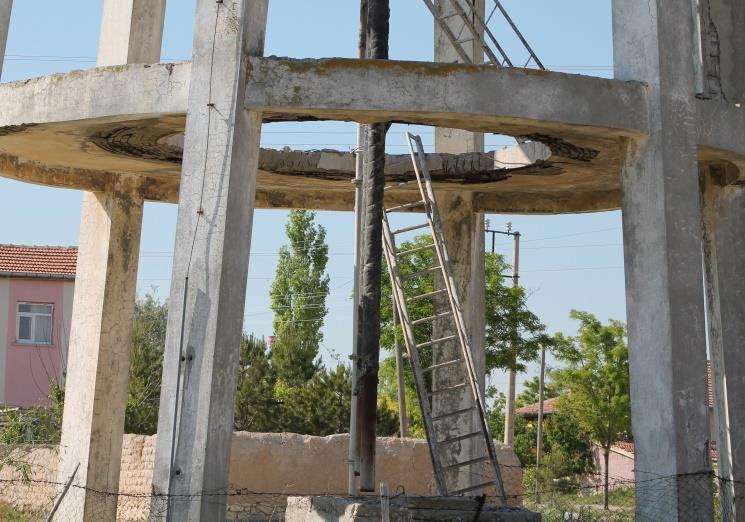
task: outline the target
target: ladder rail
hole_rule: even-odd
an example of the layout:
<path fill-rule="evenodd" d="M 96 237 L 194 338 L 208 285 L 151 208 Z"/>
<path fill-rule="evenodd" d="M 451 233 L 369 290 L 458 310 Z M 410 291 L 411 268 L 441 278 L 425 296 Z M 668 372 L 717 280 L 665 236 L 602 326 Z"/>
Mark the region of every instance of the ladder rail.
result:
<path fill-rule="evenodd" d="M 423 0 L 423 1 L 430 11 L 443 31 L 446 37 L 451 43 L 458 54 L 464 63 L 470 64 L 474 63 L 458 42 L 457 38 L 453 33 L 448 24 L 441 21 L 439 13 L 436 7 L 432 2 L 432 0 Z"/>
<path fill-rule="evenodd" d="M 498 493 L 504 503 L 506 500 L 504 486 L 498 464 L 493 439 L 486 418 L 485 406 L 481 397 L 475 368 L 469 347 L 470 343 L 466 335 L 465 322 L 459 303 L 460 302 L 444 240 L 444 236 L 429 172 L 426 164 L 424 149 L 420 137 L 407 132 L 407 140 L 412 160 L 414 164 L 414 171 L 423 197 L 428 203 L 429 211 L 427 216 L 435 239 L 434 244 L 442 269 L 444 283 L 448 291 L 448 295 L 459 340 L 464 361 L 468 374 L 472 392 L 485 442 L 492 464 Z"/>
<path fill-rule="evenodd" d="M 511 27 L 526 49 L 529 52 L 530 56 L 541 70 L 545 70 L 545 67 L 514 22 L 512 18 L 503 6 L 500 0 L 494 0 L 496 6 L 500 11 L 505 19 Z"/>
<path fill-rule="evenodd" d="M 418 370 L 421 366 L 412 324 L 409 317 L 406 299 L 403 293 L 403 283 L 395 254 L 395 244 L 385 212 L 383 218 L 383 230 L 384 252 L 390 277 L 393 283 L 391 286 L 399 317 L 399 324 L 403 327 L 405 344 L 414 375 L 417 394 L 424 419 L 425 430 L 437 485 L 440 495 L 448 496 L 448 491 L 439 457 L 435 452 L 437 440 L 433 424 L 430 420 L 432 416 L 424 382 L 423 375 Z"/>
<path fill-rule="evenodd" d="M 459 0 L 450 0 L 450 3 L 459 15 L 462 21 L 473 37 L 473 41 L 477 42 L 492 63 L 498 64 L 498 59 L 486 42 L 478 29 L 470 19 L 469 15 L 462 6 Z M 509 63 L 509 60 L 499 44 L 488 29 L 486 28 L 493 41 L 505 60 Z M 471 14 L 476 21 L 480 22 L 482 29 L 486 27 L 480 16 L 471 8 Z M 447 25 L 446 23 L 440 23 L 440 26 Z M 469 63 L 475 63 L 472 58 Z"/>

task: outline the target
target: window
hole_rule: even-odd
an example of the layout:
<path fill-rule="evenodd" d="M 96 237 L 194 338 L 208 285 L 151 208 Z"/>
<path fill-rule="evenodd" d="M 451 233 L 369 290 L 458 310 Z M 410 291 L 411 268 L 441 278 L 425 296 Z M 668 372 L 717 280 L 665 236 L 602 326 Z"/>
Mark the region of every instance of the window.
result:
<path fill-rule="evenodd" d="M 53 304 L 46 304 L 17 303 L 17 342 L 27 344 L 52 344 L 52 326 Z"/>

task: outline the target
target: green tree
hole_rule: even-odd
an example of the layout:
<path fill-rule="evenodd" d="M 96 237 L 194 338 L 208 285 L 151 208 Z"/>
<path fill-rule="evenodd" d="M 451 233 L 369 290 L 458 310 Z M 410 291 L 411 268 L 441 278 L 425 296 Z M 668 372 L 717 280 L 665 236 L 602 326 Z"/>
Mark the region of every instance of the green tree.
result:
<path fill-rule="evenodd" d="M 130 361 L 128 393 L 125 420 L 125 433 L 154 434 L 157 430 L 163 358 L 168 314 L 167 306 L 149 293 L 144 299 L 138 299 L 135 305 L 133 336 L 133 349 Z"/>
<path fill-rule="evenodd" d="M 628 349 L 626 343 L 626 326 L 617 320 L 610 320 L 608 324 L 602 324 L 593 314 L 572 310 L 570 317 L 580 322 L 577 337 L 569 337 L 559 334 L 555 335 L 556 356 L 566 363 L 567 367 L 552 371 L 552 379 L 569 392 L 560 399 L 559 408 L 571 415 L 593 440 L 602 447 L 605 464 L 604 491 L 604 508 L 608 507 L 608 463 L 610 450 L 614 443 L 629 436 L 631 432 L 629 386 Z"/>
<path fill-rule="evenodd" d="M 234 426 L 236 430 L 242 431 L 265 432 L 273 432 L 277 429 L 281 404 L 274 396 L 274 388 L 276 384 L 276 373 L 271 363 L 271 353 L 268 349 L 264 340 L 250 335 L 243 334 L 240 347 L 240 356 L 238 382 L 236 394 Z"/>
<path fill-rule="evenodd" d="M 280 248 L 275 278 L 270 291 L 272 309 L 275 315 L 274 322 L 275 340 L 272 357 L 273 365 L 278 377 L 289 384 L 301 383 L 311 379 L 320 367 L 318 353 L 323 337 L 321 330 L 327 310 L 325 303 L 329 290 L 329 277 L 325 272 L 328 259 L 328 247 L 326 243 L 326 232 L 323 227 L 315 224 L 315 213 L 303 210 L 290 211 L 288 222 L 285 227 L 289 244 Z"/>

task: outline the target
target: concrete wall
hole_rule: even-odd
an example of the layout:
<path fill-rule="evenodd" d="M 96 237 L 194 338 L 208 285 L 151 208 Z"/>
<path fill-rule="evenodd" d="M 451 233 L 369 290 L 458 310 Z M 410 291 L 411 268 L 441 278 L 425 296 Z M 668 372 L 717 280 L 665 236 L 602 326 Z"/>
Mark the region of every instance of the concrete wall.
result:
<path fill-rule="evenodd" d="M 60 382 L 62 370 L 61 356 L 69 331 L 69 321 L 63 320 L 72 307 L 65 303 L 65 281 L 61 280 L 12 278 L 7 280 L 7 295 L 0 320 L 5 322 L 3 342 L 5 363 L 2 375 L 3 401 L 8 405 L 25 407 L 37 405 L 45 400 L 49 394 L 51 382 Z M 53 303 L 52 345 L 31 345 L 16 342 L 16 322 L 17 306 L 18 302 L 45 303 Z"/>
<path fill-rule="evenodd" d="M 228 519 L 234 519 L 257 515 L 271 516 L 284 513 L 288 495 L 346 494 L 347 435 L 316 437 L 293 434 L 267 434 L 239 432 L 234 434 L 231 454 L 230 492 L 241 492 L 228 497 Z M 432 472 L 427 444 L 423 440 L 387 438 L 379 438 L 377 450 L 377 466 L 378 480 L 387 482 L 391 492 L 403 490 L 410 495 L 427 495 L 433 492 Z M 156 436 L 125 435 L 122 457 L 118 521 L 146 520 L 149 507 Z M 32 513 L 47 513 L 55 494 L 55 486 L 37 481 L 55 482 L 58 455 L 55 447 L 38 447 L 22 458 L 30 463 L 31 484 L 25 485 L 18 479 L 19 475 L 10 465 L 0 469 L 0 502 L 6 502 Z M 497 446 L 507 493 L 521 503 L 522 471 L 513 450 Z"/>
<path fill-rule="evenodd" d="M 611 448 L 609 459 L 609 488 L 614 489 L 628 487 L 632 486 L 635 479 L 634 468 L 634 455 L 619 448 Z M 594 444 L 592 451 L 592 457 L 594 466 L 595 474 L 588 476 L 588 484 L 598 488 L 598 492 L 602 491 L 602 486 L 604 482 L 605 465 L 602 448 Z"/>

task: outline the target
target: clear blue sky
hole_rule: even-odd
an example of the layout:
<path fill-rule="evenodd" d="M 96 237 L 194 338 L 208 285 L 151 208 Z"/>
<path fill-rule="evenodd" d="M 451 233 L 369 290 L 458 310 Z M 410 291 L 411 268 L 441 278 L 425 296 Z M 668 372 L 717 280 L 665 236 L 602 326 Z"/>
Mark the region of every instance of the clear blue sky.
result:
<path fill-rule="evenodd" d="M 549 216 L 487 215 L 493 228 L 503 228 L 508 221 L 522 233 L 521 276 L 530 294 L 529 304 L 551 331 L 574 332 L 575 325 L 567 318 L 570 309 L 590 310 L 601 318 L 625 319 L 625 306 L 620 212 L 575 215 Z M 2 82 L 95 66 L 102 0 L 15 0 Z M 612 77 L 612 46 L 610 0 L 502 0 L 542 60 L 551 69 L 598 76 Z M 354 0 L 271 0 L 266 54 L 295 57 L 356 56 L 359 4 Z M 0 243 L 75 245 L 78 241 L 81 193 L 74 191 L 35 186 L 0 178 Z M 330 254 L 328 269 L 332 286 L 322 355 L 329 364 L 333 354 L 345 361 L 351 349 L 353 214 L 321 211 L 317 220 L 327 229 Z M 277 252 L 284 239 L 285 211 L 258 210 L 255 215 L 244 328 L 259 335 L 272 334 L 268 292 L 274 273 Z M 176 213 L 175 205 L 150 203 L 145 208 L 138 291 L 141 296 L 153 289 L 160 298 L 168 297 Z M 391 59 L 432 60 L 433 19 L 420 0 L 392 0 Z M 329 122 L 325 123 L 275 124 L 264 126 L 262 146 L 276 148 L 287 146 L 298 149 L 333 148 L 348 150 L 354 146 L 355 132 L 353 124 Z M 169 0 L 162 54 L 164 61 L 190 59 L 195 0 Z M 394 126 L 389 134 L 389 152 L 404 152 L 403 126 Z M 510 142 L 508 137 L 486 136 L 487 151 Z M 432 129 L 419 128 L 426 146 L 432 145 Z M 497 245 L 499 251 L 510 256 L 510 243 L 502 239 Z M 504 390 L 504 376 L 494 375 L 491 381 Z M 503 27 L 494 26 L 500 35 Z"/>

